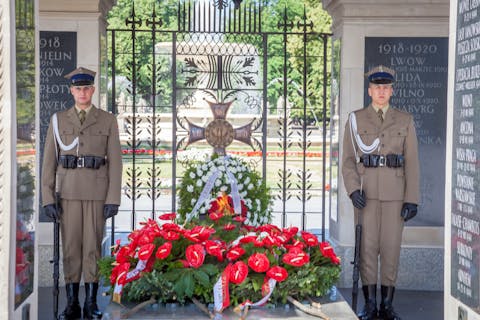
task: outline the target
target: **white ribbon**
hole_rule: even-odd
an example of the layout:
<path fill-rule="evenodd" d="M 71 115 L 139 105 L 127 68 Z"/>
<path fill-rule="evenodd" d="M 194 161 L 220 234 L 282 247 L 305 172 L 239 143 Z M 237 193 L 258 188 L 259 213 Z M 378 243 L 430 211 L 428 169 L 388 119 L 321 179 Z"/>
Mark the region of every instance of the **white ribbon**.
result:
<path fill-rule="evenodd" d="M 147 262 L 146 260 L 139 260 L 135 268 L 127 273 L 126 277 L 126 281 L 138 275 L 139 273 L 145 269 Z M 120 295 L 122 291 L 123 287 L 123 285 L 116 283 L 114 290 L 114 294 Z"/>
<path fill-rule="evenodd" d="M 200 207 L 210 195 L 213 188 L 216 180 L 221 173 L 220 169 L 217 168 L 211 175 L 208 179 L 194 207 L 191 212 L 186 215 L 186 221 L 184 222 L 189 222 L 196 214 Z M 231 190 L 231 194 L 234 206 L 234 212 L 238 214 L 242 212 L 241 205 L 241 201 L 237 181 L 235 177 L 225 164 L 225 173 L 230 181 Z M 226 160 L 229 159 L 229 156 L 226 156 L 222 159 Z"/>
<path fill-rule="evenodd" d="M 55 134 L 56 141 L 62 150 L 67 151 L 71 150 L 72 149 L 78 145 L 79 138 L 77 137 L 73 140 L 71 144 L 67 146 L 67 145 L 64 144 L 60 137 L 58 126 L 58 122 L 57 115 L 55 112 L 52 117 L 52 123 L 54 131 L 54 136 Z"/>
<path fill-rule="evenodd" d="M 357 131 L 357 126 L 356 117 L 354 112 L 351 112 L 349 116 L 350 128 L 350 132 L 352 143 L 354 149 L 355 155 L 355 157 L 358 163 L 359 157 L 357 151 L 355 147 L 354 138 L 357 144 L 357 145 L 361 151 L 365 154 L 369 154 L 376 150 L 379 147 L 380 141 L 378 137 L 375 139 L 371 145 L 366 145 L 362 140 L 360 136 Z"/>
<path fill-rule="evenodd" d="M 199 208 L 204 202 L 210 194 L 210 193 L 213 188 L 215 181 L 219 175 L 221 171 L 217 169 L 209 178 L 206 183 L 194 207 L 190 213 L 186 215 L 186 222 L 189 222 L 194 215 L 195 215 Z"/>
<path fill-rule="evenodd" d="M 252 307 L 263 306 L 268 300 L 273 292 L 276 285 L 277 281 L 271 278 L 268 281 L 269 288 L 269 292 L 263 298 L 258 301 L 254 303 L 247 301 L 239 306 L 239 307 L 242 311 L 245 307 L 246 306 Z"/>

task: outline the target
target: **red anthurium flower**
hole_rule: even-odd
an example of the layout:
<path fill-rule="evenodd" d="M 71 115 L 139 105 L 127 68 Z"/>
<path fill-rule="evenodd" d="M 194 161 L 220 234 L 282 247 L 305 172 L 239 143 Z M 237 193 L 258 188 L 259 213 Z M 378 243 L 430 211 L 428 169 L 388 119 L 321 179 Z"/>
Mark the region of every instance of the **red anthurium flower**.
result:
<path fill-rule="evenodd" d="M 243 255 L 244 253 L 245 255 L 245 250 L 240 246 L 234 246 L 227 252 L 226 256 L 229 260 L 233 261 L 237 259 Z"/>
<path fill-rule="evenodd" d="M 177 232 L 169 230 L 168 231 L 164 231 L 162 230 L 160 234 L 165 240 L 172 241 L 177 240 L 181 237 L 180 236 Z"/>
<path fill-rule="evenodd" d="M 242 261 L 237 261 L 231 266 L 230 271 L 230 275 L 229 279 L 231 283 L 239 284 L 243 282 L 246 278 L 248 275 L 248 266 Z"/>
<path fill-rule="evenodd" d="M 209 217 L 212 221 L 216 221 L 223 217 L 223 213 L 219 211 L 214 211 L 210 213 L 209 212 Z"/>
<path fill-rule="evenodd" d="M 180 232 L 183 229 L 180 226 L 174 223 L 165 223 L 161 226 L 162 228 L 162 230 L 169 231 L 169 230 L 172 231 Z"/>
<path fill-rule="evenodd" d="M 242 215 L 238 215 L 234 217 L 233 220 L 237 222 L 243 223 L 246 219 L 246 217 Z"/>
<path fill-rule="evenodd" d="M 152 254 L 155 247 L 155 245 L 151 243 L 149 244 L 143 245 L 140 249 L 138 253 L 138 256 L 139 260 L 143 260 L 145 261 L 149 259 Z"/>
<path fill-rule="evenodd" d="M 336 255 L 334 251 L 332 246 L 326 240 L 325 242 L 321 242 L 319 245 L 322 255 L 329 258 L 334 264 L 339 264 L 340 262 L 340 260 Z"/>
<path fill-rule="evenodd" d="M 199 234 L 194 232 L 191 230 L 186 230 L 183 232 L 183 236 L 187 239 L 191 241 L 196 243 L 200 242 L 199 235 Z"/>
<path fill-rule="evenodd" d="M 126 282 L 126 277 L 128 272 L 130 268 L 130 263 L 124 263 L 120 265 L 119 265 L 117 270 L 116 271 L 116 278 L 113 283 L 117 282 L 119 284 L 124 285 Z"/>
<path fill-rule="evenodd" d="M 283 232 L 291 237 L 297 234 L 299 230 L 298 227 L 288 227 L 290 228 L 285 228 L 284 227 Z"/>
<path fill-rule="evenodd" d="M 313 234 L 308 232 L 302 231 L 301 234 L 302 237 L 305 242 L 308 246 L 314 246 L 318 245 L 318 238 L 314 235 Z"/>
<path fill-rule="evenodd" d="M 132 258 L 134 253 L 133 250 L 131 250 L 130 246 L 124 246 L 119 249 L 116 256 L 116 261 L 121 264 L 122 263 L 131 261 L 130 260 L 130 258 Z"/>
<path fill-rule="evenodd" d="M 190 266 L 194 268 L 198 268 L 203 264 L 205 257 L 204 248 L 202 245 L 198 244 L 192 244 L 194 245 L 189 245 L 186 249 L 186 258 Z"/>
<path fill-rule="evenodd" d="M 223 242 L 219 241 L 218 241 L 209 240 L 205 241 L 205 248 L 208 254 L 215 256 L 221 263 L 223 260 L 223 253 L 225 250 L 225 245 Z"/>
<path fill-rule="evenodd" d="M 288 273 L 286 269 L 280 266 L 274 266 L 267 271 L 267 276 L 279 282 L 281 282 L 285 280 L 288 276 Z"/>
<path fill-rule="evenodd" d="M 176 217 L 176 213 L 172 212 L 173 213 L 166 213 L 159 216 L 159 219 L 162 220 L 174 220 Z"/>
<path fill-rule="evenodd" d="M 249 235 L 251 236 L 247 236 L 243 237 L 239 240 L 241 244 L 242 243 L 247 243 L 254 242 L 257 238 L 257 236 L 255 235 Z"/>
<path fill-rule="evenodd" d="M 253 242 L 254 246 L 257 247 L 263 247 L 264 245 L 264 239 L 260 239 L 257 237 Z"/>
<path fill-rule="evenodd" d="M 305 247 L 305 243 L 298 240 L 293 240 L 295 241 L 291 244 L 287 244 L 283 245 L 286 246 L 284 247 L 290 250 L 293 248 L 297 248 L 301 250 Z"/>
<path fill-rule="evenodd" d="M 191 231 L 190 236 L 197 239 L 201 242 L 205 241 L 206 240 L 210 237 L 211 234 L 215 233 L 215 229 L 210 227 L 204 226 L 195 226 Z"/>
<path fill-rule="evenodd" d="M 256 272 L 260 273 L 264 272 L 268 270 L 270 265 L 268 258 L 264 253 L 254 253 L 253 255 L 249 257 L 248 262 L 249 267 Z"/>
<path fill-rule="evenodd" d="M 125 273 L 124 276 L 126 276 L 126 274 L 130 268 L 130 263 L 128 262 L 124 262 L 126 263 L 117 264 L 112 270 L 110 278 L 110 282 L 112 285 L 116 283 L 117 279 L 120 274 Z"/>
<path fill-rule="evenodd" d="M 275 246 L 279 245 L 279 243 L 276 236 L 273 236 L 269 234 L 263 240 L 263 244 L 267 246 Z"/>
<path fill-rule="evenodd" d="M 229 231 L 233 230 L 237 227 L 236 226 L 230 223 L 228 223 L 224 225 L 223 228 L 224 230 Z"/>
<path fill-rule="evenodd" d="M 155 256 L 159 259 L 164 259 L 168 257 L 171 251 L 172 247 L 172 243 L 170 242 L 166 242 L 158 248 Z"/>
<path fill-rule="evenodd" d="M 143 232 L 138 238 L 138 246 L 143 246 L 148 244 L 152 244 L 154 237 L 148 232 Z"/>
<path fill-rule="evenodd" d="M 295 247 L 289 250 L 289 252 L 283 256 L 282 261 L 287 264 L 290 265 L 297 267 L 301 267 L 302 266 L 310 261 L 309 255 L 301 250 Z"/>

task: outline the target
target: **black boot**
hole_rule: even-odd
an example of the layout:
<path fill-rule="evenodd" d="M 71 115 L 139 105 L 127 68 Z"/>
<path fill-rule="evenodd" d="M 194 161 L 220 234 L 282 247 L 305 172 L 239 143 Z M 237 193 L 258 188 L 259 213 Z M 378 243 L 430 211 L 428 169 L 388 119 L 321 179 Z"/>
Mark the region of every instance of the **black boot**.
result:
<path fill-rule="evenodd" d="M 72 320 L 81 319 L 81 309 L 79 303 L 78 295 L 79 291 L 79 283 L 69 283 L 65 285 L 66 291 L 67 301 L 67 305 L 63 313 L 59 315 L 59 320 Z"/>
<path fill-rule="evenodd" d="M 84 319 L 100 319 L 102 318 L 102 314 L 98 309 L 96 298 L 98 289 L 98 283 L 85 283 L 85 301 L 83 311 Z"/>
<path fill-rule="evenodd" d="M 378 313 L 376 302 L 376 292 L 377 288 L 375 283 L 374 285 L 364 285 L 362 288 L 365 300 L 365 304 L 364 308 L 358 315 L 359 319 L 362 320 L 375 320 L 377 317 L 377 311 Z"/>
<path fill-rule="evenodd" d="M 381 302 L 380 306 L 379 317 L 384 320 L 401 320 L 400 316 L 394 311 L 392 303 L 393 303 L 393 299 L 394 295 L 395 287 L 391 286 L 383 286 L 382 284 L 381 289 Z"/>

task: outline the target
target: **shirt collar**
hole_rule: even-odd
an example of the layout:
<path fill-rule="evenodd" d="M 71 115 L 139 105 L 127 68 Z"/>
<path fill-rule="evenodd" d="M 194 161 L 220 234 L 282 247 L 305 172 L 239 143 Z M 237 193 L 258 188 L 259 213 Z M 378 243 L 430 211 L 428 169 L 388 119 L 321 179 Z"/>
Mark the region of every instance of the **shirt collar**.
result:
<path fill-rule="evenodd" d="M 382 108 L 383 114 L 385 115 L 388 110 L 390 106 L 388 105 L 386 105 L 386 106 Z M 374 107 L 375 112 L 378 112 L 379 109 L 381 109 L 376 106 L 372 104 L 373 109 Z"/>
<path fill-rule="evenodd" d="M 92 107 L 92 105 L 91 105 L 85 109 L 83 109 L 79 108 L 76 104 L 75 107 L 77 114 L 82 110 L 83 110 L 87 113 L 85 114 L 88 114 Z"/>

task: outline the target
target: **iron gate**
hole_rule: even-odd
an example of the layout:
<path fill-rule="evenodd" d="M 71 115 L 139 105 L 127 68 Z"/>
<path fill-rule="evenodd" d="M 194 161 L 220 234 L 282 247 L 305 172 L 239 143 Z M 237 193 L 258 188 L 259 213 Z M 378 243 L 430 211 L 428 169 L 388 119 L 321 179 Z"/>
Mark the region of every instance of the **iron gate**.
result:
<path fill-rule="evenodd" d="M 176 194 L 184 163 L 203 150 L 213 150 L 205 141 L 204 129 L 216 116 L 211 104 L 228 104 L 231 109 L 225 120 L 236 127 L 234 141 L 227 149 L 227 154 L 235 154 L 246 158 L 262 174 L 274 197 L 274 223 L 284 226 L 295 225 L 302 229 L 314 229 L 325 238 L 325 224 L 328 212 L 336 209 L 335 198 L 336 164 L 329 119 L 330 111 L 327 105 L 327 91 L 330 65 L 327 53 L 331 35 L 311 31 L 313 26 L 305 16 L 289 18 L 286 7 L 273 31 L 265 27 L 268 9 L 254 3 L 244 4 L 236 8 L 222 1 L 213 4 L 202 2 L 182 2 L 176 7 L 177 22 L 175 30 L 164 28 L 153 4 L 150 16 L 139 16 L 133 7 L 123 29 L 109 29 L 107 41 L 110 58 L 108 69 L 108 108 L 118 116 L 124 163 L 122 202 L 119 215 L 111 222 L 112 232 L 131 231 L 146 217 L 154 218 L 158 213 L 176 211 L 177 201 Z M 323 71 L 315 77 L 322 80 L 315 84 L 310 78 L 314 67 Z M 123 34 L 127 34 L 129 41 L 125 43 Z"/>

